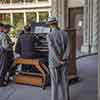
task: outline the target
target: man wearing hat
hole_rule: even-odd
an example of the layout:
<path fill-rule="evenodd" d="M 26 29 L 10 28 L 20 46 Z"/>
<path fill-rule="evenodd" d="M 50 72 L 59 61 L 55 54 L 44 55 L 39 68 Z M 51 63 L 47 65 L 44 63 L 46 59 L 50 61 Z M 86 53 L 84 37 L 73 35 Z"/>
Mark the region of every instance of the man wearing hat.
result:
<path fill-rule="evenodd" d="M 8 44 L 7 51 L 7 70 L 11 76 L 13 75 L 11 74 L 15 73 L 13 71 L 15 70 L 12 70 L 14 66 L 12 66 L 14 61 L 14 57 L 13 48 L 14 43 L 11 39 L 9 35 L 8 35 L 12 27 L 10 24 L 4 24 L 4 26 L 3 31 L 6 36 L 7 44 Z"/>
<path fill-rule="evenodd" d="M 0 23 L 0 86 L 4 86 L 7 85 L 6 80 L 5 82 L 5 77 L 7 69 L 7 50 L 8 44 L 7 43 L 6 36 L 3 31 L 4 27 L 4 24 Z"/>
<path fill-rule="evenodd" d="M 51 17 L 48 18 L 48 22 L 47 23 L 51 29 L 51 31 L 48 35 L 47 40 L 48 38 L 49 57 L 49 64 L 51 79 L 51 100 L 59 100 L 59 89 L 58 91 L 59 85 L 60 85 L 62 92 L 62 99 L 60 100 L 68 100 L 68 86 L 67 71 L 67 67 L 68 69 L 67 62 L 66 64 L 69 54 L 69 42 L 68 33 L 62 30 L 58 27 L 58 22 L 56 18 L 56 17 L 51 16 Z"/>
<path fill-rule="evenodd" d="M 9 46 L 9 49 L 12 49 L 12 46 L 14 45 L 14 41 L 13 43 L 12 41 L 8 34 L 9 34 L 10 31 L 13 26 L 12 26 L 9 24 L 4 24 L 3 32 L 7 35 L 6 36 Z"/>

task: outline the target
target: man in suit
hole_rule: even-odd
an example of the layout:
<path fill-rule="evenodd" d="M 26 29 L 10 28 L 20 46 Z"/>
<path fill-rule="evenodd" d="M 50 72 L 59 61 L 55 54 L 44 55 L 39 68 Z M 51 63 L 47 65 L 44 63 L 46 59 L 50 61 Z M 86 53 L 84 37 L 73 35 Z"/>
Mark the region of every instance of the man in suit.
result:
<path fill-rule="evenodd" d="M 16 67 L 11 65 L 14 65 L 14 54 L 13 49 L 14 43 L 11 39 L 9 35 L 9 33 L 11 29 L 12 27 L 14 27 L 9 24 L 4 24 L 4 26 L 3 31 L 6 36 L 7 44 L 8 44 L 7 51 L 7 65 L 8 71 L 10 75 L 10 77 L 11 75 L 12 77 L 15 72 L 14 68 L 15 69 L 14 67 Z"/>
<path fill-rule="evenodd" d="M 7 83 L 5 79 L 6 74 L 7 70 L 7 50 L 8 46 L 6 38 L 6 36 L 3 31 L 4 27 L 4 24 L 0 23 L 0 86 L 6 86 L 7 84 Z"/>
<path fill-rule="evenodd" d="M 51 29 L 51 31 L 48 35 L 47 37 L 48 41 L 49 55 L 49 66 L 51 78 L 51 100 L 59 100 L 59 89 L 58 91 L 59 85 L 61 86 L 62 94 L 62 99 L 60 100 L 68 100 L 68 88 L 67 90 L 68 86 L 68 82 L 67 75 L 68 70 L 66 69 L 68 69 L 67 62 L 69 54 L 69 47 L 70 49 L 69 45 L 70 46 L 69 42 L 68 33 L 63 30 L 61 30 L 58 26 L 58 22 L 56 18 L 57 17 L 54 17 L 52 16 L 48 18 L 48 22 L 47 23 Z"/>

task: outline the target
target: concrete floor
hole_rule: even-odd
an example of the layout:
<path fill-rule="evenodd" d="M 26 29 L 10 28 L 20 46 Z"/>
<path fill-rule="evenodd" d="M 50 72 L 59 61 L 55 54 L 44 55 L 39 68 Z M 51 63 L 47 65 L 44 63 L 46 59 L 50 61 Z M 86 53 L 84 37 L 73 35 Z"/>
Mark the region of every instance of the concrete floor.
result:
<path fill-rule="evenodd" d="M 97 98 L 97 71 L 98 73 L 97 68 L 97 56 L 92 56 L 88 57 L 82 58 L 78 60 L 77 61 L 78 76 L 80 77 L 80 82 L 76 84 L 71 85 L 70 88 L 71 96 L 71 100 L 96 100 Z M 23 85 L 10 84 L 10 85 L 6 87 L 0 88 L 0 100 L 50 100 L 50 87 L 49 87 L 45 90 L 42 89 L 38 87 L 27 86 Z M 60 99 L 61 100 L 61 95 L 59 95 Z"/>

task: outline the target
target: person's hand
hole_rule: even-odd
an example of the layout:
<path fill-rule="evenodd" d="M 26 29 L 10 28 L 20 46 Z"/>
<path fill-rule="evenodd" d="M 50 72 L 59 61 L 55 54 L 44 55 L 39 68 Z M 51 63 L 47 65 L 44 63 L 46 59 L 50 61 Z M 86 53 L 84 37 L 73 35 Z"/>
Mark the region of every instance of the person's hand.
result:
<path fill-rule="evenodd" d="M 62 60 L 60 60 L 60 64 L 64 64 L 64 61 Z"/>
<path fill-rule="evenodd" d="M 14 53 L 15 60 L 16 59 L 21 57 L 21 55 L 17 53 L 16 53 Z"/>
<path fill-rule="evenodd" d="M 14 42 L 10 42 L 9 44 L 9 48 L 10 47 L 14 46 L 15 43 Z"/>
<path fill-rule="evenodd" d="M 16 44 L 14 43 L 16 42 L 12 42 L 12 45 Z"/>

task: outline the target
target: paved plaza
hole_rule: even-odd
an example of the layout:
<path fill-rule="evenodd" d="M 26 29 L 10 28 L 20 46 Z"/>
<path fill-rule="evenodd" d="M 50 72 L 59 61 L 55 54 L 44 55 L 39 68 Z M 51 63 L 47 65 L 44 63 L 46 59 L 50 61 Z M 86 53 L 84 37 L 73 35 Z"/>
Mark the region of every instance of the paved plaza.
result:
<path fill-rule="evenodd" d="M 80 78 L 80 82 L 76 83 L 77 84 L 70 85 L 70 88 L 71 100 L 96 100 L 97 98 L 97 57 L 95 54 L 94 56 L 90 56 L 82 58 L 77 60 L 77 65 L 78 75 Z M 0 89 L 0 100 L 50 100 L 50 87 L 47 87 L 44 91 L 42 88 L 29 86 L 21 85 L 17 85 L 13 83 L 12 83 L 10 84 L 9 85 L 9 86 L 1 88 Z M 60 100 L 62 100 L 61 97 L 61 95 L 59 95 Z"/>

